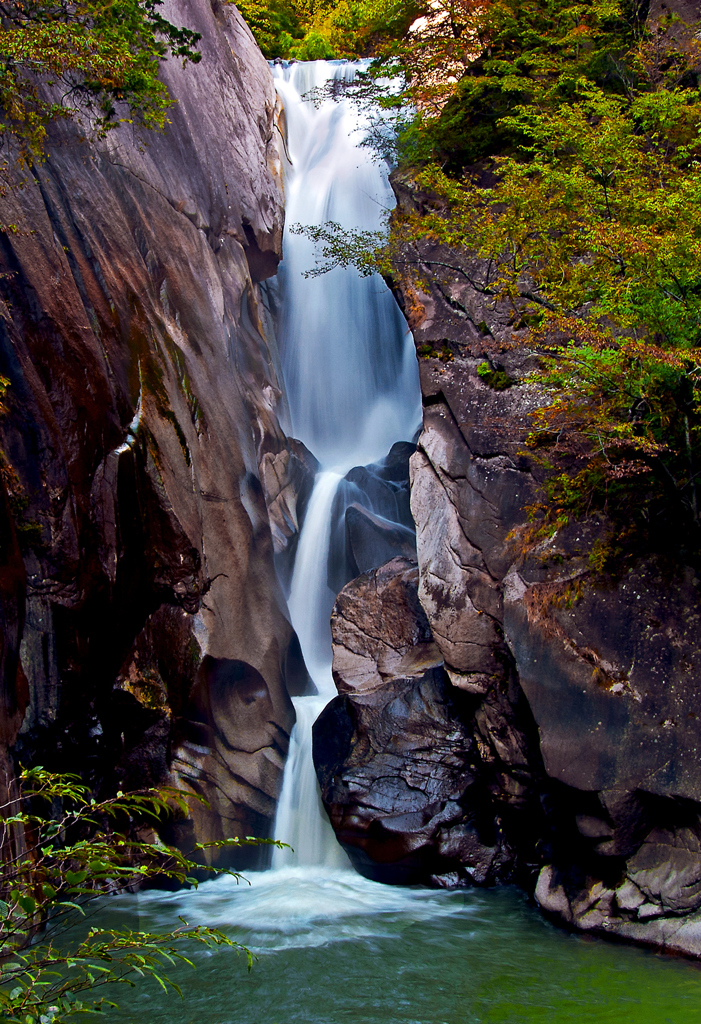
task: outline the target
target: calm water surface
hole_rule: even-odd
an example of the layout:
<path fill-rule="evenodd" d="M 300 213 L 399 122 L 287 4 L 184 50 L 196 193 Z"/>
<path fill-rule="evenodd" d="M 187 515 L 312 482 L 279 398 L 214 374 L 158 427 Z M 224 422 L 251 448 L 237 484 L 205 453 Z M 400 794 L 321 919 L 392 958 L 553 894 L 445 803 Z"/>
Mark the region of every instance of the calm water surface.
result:
<path fill-rule="evenodd" d="M 701 971 L 692 963 L 565 933 L 546 923 L 516 890 L 442 892 L 381 886 L 349 872 L 295 868 L 249 875 L 251 885 L 224 878 L 207 883 L 196 892 L 171 894 L 150 893 L 110 901 L 100 923 L 113 926 L 161 929 L 176 927 L 179 914 L 191 924 L 216 925 L 257 953 L 253 970 L 247 974 L 245 959 L 231 950 L 191 951 L 197 969 L 181 967 L 170 973 L 183 987 L 185 998 L 166 994 L 150 982 L 117 992 L 121 1009 L 108 1015 L 114 1023 L 140 1019 L 151 1024 L 478 1024 L 509 1024 L 577 1022 L 584 1024 L 698 1024 L 701 1020 Z"/>

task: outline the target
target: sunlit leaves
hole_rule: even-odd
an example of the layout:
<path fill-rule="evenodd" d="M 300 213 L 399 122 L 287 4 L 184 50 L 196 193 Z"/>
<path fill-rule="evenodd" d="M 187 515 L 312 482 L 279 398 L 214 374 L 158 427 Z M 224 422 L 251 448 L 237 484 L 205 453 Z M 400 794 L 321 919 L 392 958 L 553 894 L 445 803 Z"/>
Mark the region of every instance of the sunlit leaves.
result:
<path fill-rule="evenodd" d="M 489 188 L 449 179 L 437 168 L 428 168 L 417 177 L 419 184 L 436 192 L 448 203 L 449 215 L 443 209 L 427 213 L 419 228 L 425 235 L 452 247 L 466 246 L 494 262 L 492 289 L 499 295 L 517 297 L 527 290 L 552 309 L 567 313 L 589 304 L 589 315 L 611 318 L 622 328 L 659 336 L 676 345 L 693 345 L 701 335 L 701 296 L 697 284 L 701 267 L 701 179 L 696 172 L 696 160 L 701 154 L 701 103 L 696 93 L 685 92 L 672 106 L 665 95 L 648 96 L 623 108 L 620 101 L 595 92 L 587 99 L 547 113 L 523 107 L 508 119 L 527 139 L 520 156 L 496 157 L 497 184 Z"/>
<path fill-rule="evenodd" d="M 419 0 L 242 0 L 237 5 L 247 22 L 266 57 L 307 60 L 362 57 L 371 55 L 380 41 L 387 38 L 401 38 L 412 20 L 426 5 Z"/>
<path fill-rule="evenodd" d="M 166 87 L 157 79 L 160 63 L 169 53 L 193 61 L 200 60 L 195 48 L 199 35 L 171 24 L 157 10 L 163 0 L 4 0 L 0 6 L 0 133 L 18 139 L 21 155 L 28 160 L 41 154 L 50 122 L 85 112 L 93 129 L 101 133 L 125 121 L 136 119 L 147 128 L 163 127 L 170 100 Z"/>
<path fill-rule="evenodd" d="M 550 108 L 571 97 L 583 80 L 605 86 L 607 93 L 625 95 L 629 84 L 623 58 L 632 43 L 637 27 L 636 15 L 624 16 L 621 4 L 605 2 L 570 4 L 562 0 L 541 0 L 525 3 L 520 0 L 491 0 L 485 4 L 462 0 L 459 21 L 445 20 L 442 38 L 433 40 L 424 54 L 421 39 L 408 39 L 395 43 L 392 51 L 408 82 L 407 97 L 419 112 L 418 121 L 403 140 L 408 160 L 437 160 L 452 171 L 518 143 L 521 139 L 505 119 L 518 105 L 537 104 L 541 109 Z M 462 71 L 455 64 L 458 53 Z"/>
<path fill-rule="evenodd" d="M 306 271 L 304 276 L 313 278 L 324 274 L 337 267 L 355 267 L 362 276 L 368 276 L 378 272 L 378 259 L 387 236 L 384 231 L 346 230 L 340 225 L 334 222 L 325 222 L 318 226 L 292 225 L 290 229 L 293 234 L 303 234 L 315 243 L 317 250 L 317 264 Z"/>

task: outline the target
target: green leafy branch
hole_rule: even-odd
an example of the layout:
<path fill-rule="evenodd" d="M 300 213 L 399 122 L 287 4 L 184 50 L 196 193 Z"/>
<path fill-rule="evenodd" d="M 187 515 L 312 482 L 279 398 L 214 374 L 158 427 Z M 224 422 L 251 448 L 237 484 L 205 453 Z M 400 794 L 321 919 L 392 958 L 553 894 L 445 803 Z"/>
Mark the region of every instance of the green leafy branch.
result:
<path fill-rule="evenodd" d="M 129 982 L 134 974 L 155 978 L 163 987 L 177 988 L 165 972 L 176 962 L 192 963 L 179 947 L 188 941 L 210 946 L 227 945 L 245 953 L 250 969 L 251 953 L 215 928 L 186 926 L 167 933 L 151 933 L 90 928 L 86 936 L 77 942 L 66 932 L 85 916 L 89 905 L 105 895 L 133 891 L 147 883 L 168 880 L 179 885 L 197 886 L 202 873 L 219 874 L 218 870 L 191 859 L 209 848 L 232 848 L 275 841 L 248 837 L 195 845 L 189 856 L 161 841 L 157 830 L 173 817 L 187 812 L 191 794 L 168 788 L 123 794 L 97 802 L 77 776 L 53 774 L 38 766 L 21 772 L 19 794 L 3 807 L 0 841 L 3 868 L 0 877 L 0 1023 L 59 1024 L 77 1013 L 95 1010 L 107 1004 L 94 990 L 116 982 Z"/>
<path fill-rule="evenodd" d="M 384 248 L 387 236 L 386 230 L 371 231 L 354 229 L 344 229 L 339 223 L 328 221 L 319 226 L 295 224 L 289 229 L 293 234 L 304 235 L 316 244 L 316 265 L 303 273 L 306 278 L 314 278 L 325 274 L 338 267 L 344 268 L 353 267 L 364 277 L 377 273 L 384 264 L 383 260 Z"/>
<path fill-rule="evenodd" d="M 21 158 L 28 161 L 41 157 L 50 123 L 85 113 L 99 135 L 127 121 L 137 120 L 146 128 L 163 128 L 171 101 L 166 87 L 158 78 L 160 64 L 169 54 L 194 63 L 201 59 L 196 47 L 200 34 L 174 25 L 158 12 L 163 0 L 3 0 L 0 4 L 0 135 L 6 143 L 10 138 L 17 144 Z"/>

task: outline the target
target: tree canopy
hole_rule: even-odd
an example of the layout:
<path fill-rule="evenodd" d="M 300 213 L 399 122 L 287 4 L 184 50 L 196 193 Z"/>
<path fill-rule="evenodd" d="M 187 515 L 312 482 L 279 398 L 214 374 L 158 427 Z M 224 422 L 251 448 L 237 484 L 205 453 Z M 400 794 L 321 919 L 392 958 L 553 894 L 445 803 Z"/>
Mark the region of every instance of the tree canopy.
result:
<path fill-rule="evenodd" d="M 201 59 L 196 47 L 200 35 L 186 28 L 173 25 L 158 12 L 163 0 L 1 0 L 0 5 L 0 131 L 3 141 L 15 139 L 25 160 L 41 155 L 49 124 L 54 120 L 86 113 L 97 132 L 104 132 L 124 121 L 137 120 L 147 128 L 163 127 L 170 101 L 166 86 L 158 79 L 159 63 L 169 55 L 195 62 Z"/>
<path fill-rule="evenodd" d="M 553 45 L 546 49 L 539 34 L 524 48 L 523 34 L 509 37 L 517 45 L 510 62 L 494 47 L 482 58 L 476 82 L 471 74 L 427 133 L 433 147 L 451 137 L 458 107 L 461 125 L 479 126 L 486 92 L 507 94 L 489 143 L 476 138 L 472 150 L 454 151 L 442 168 L 430 163 L 419 170 L 415 180 L 438 198 L 434 207 L 410 223 L 396 222 L 395 234 L 428 238 L 454 249 L 468 249 L 484 261 L 485 273 L 478 286 L 484 294 L 512 305 L 515 323 L 533 325 L 527 341 L 544 353 L 538 380 L 553 398 L 536 416 L 529 442 L 552 470 L 547 497 L 538 510 L 549 530 L 586 511 L 604 509 L 617 515 L 627 530 L 658 524 L 657 539 L 675 518 L 698 528 L 697 476 L 701 449 L 701 192 L 699 181 L 701 102 L 696 72 L 700 54 L 694 31 L 673 18 L 647 27 L 623 8 L 593 5 L 567 9 L 568 32 L 562 35 L 563 21 L 553 18 Z M 479 168 L 465 168 L 464 160 L 481 157 Z M 577 27 L 569 20 L 574 12 L 582 19 Z M 484 186 L 484 167 L 494 179 Z"/>
<path fill-rule="evenodd" d="M 309 0 L 241 0 L 236 4 L 250 27 L 264 55 L 270 58 L 278 58 L 308 60 L 374 56 L 382 40 L 404 37 L 412 22 L 424 9 L 424 0 Z"/>

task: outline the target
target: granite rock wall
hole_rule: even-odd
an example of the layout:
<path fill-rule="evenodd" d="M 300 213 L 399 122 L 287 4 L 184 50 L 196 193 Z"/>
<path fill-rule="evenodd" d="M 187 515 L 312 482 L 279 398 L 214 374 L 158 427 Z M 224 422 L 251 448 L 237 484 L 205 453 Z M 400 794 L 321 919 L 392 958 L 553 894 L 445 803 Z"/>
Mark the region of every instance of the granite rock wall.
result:
<path fill-rule="evenodd" d="M 207 0 L 165 0 L 163 15 L 201 33 L 201 64 L 185 66 L 173 59 L 163 64 L 163 77 L 175 101 L 164 133 L 143 133 L 126 124 L 103 141 L 86 139 L 83 125 L 68 121 L 52 130 L 45 160 L 2 199 L 1 219 L 19 228 L 0 237 L 0 372 L 10 380 L 0 425 L 3 483 L 11 516 L 3 515 L 3 746 L 7 773 L 18 760 L 82 772 L 98 790 L 173 780 L 204 796 L 185 831 L 202 840 L 269 831 L 294 714 L 288 694 L 306 686 L 306 673 L 273 564 L 274 547 L 282 551 L 296 533 L 295 495 L 306 486 L 304 459 L 287 438 L 271 306 L 265 283 L 279 263 L 284 213 L 280 140 L 284 127 L 270 71 L 235 6 Z"/>

